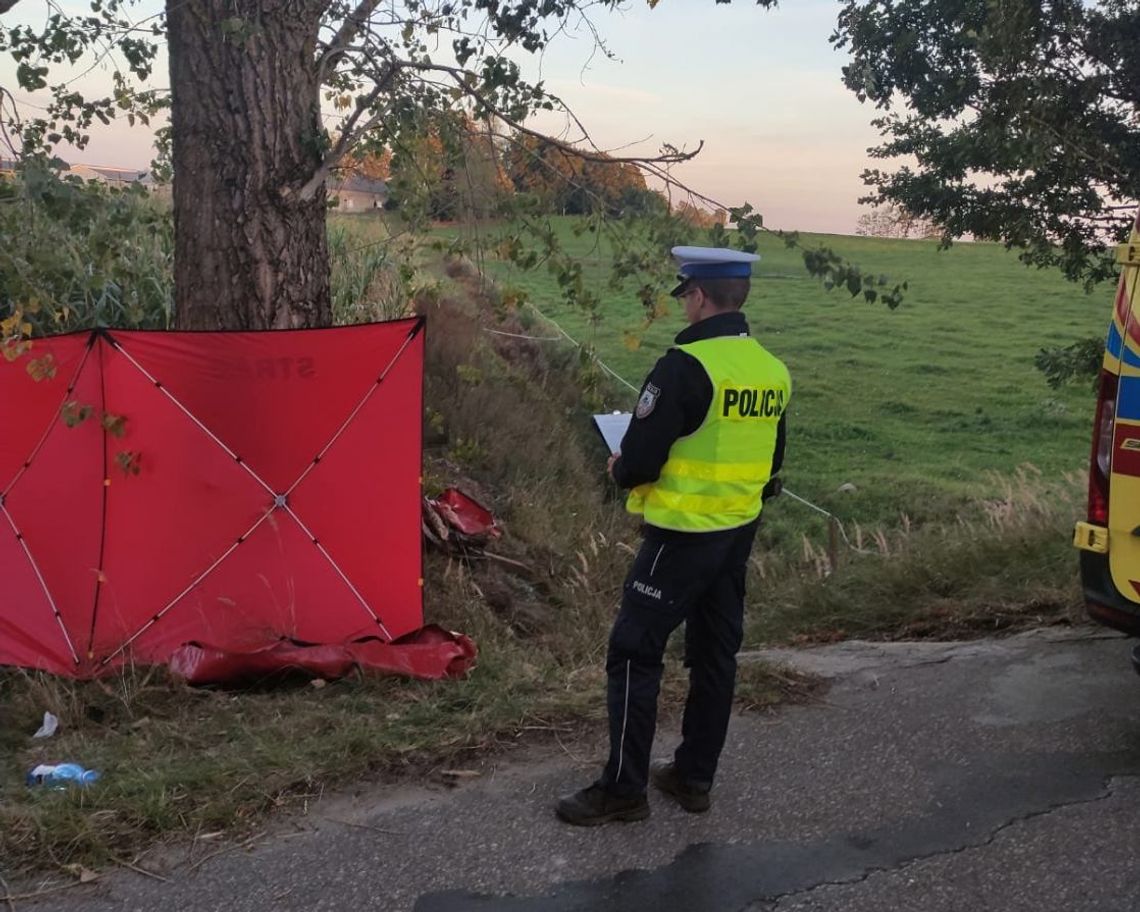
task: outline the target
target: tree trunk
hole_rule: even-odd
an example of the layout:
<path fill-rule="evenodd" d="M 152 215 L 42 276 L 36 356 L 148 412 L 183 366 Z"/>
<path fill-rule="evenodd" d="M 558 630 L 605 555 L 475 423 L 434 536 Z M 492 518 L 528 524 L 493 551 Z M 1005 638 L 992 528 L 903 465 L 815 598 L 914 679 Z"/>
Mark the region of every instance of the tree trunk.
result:
<path fill-rule="evenodd" d="M 279 329 L 331 323 L 325 187 L 305 201 L 287 193 L 303 185 L 319 168 L 322 156 L 319 79 L 314 61 L 323 0 L 166 0 L 172 100 L 173 191 L 175 234 L 175 323 L 181 329 Z"/>

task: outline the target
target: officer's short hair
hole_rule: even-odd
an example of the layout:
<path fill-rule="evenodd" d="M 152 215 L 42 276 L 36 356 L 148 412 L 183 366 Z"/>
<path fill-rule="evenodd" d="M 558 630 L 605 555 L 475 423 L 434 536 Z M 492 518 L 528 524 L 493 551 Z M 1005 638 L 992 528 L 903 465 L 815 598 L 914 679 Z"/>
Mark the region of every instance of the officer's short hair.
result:
<path fill-rule="evenodd" d="M 701 289 L 718 309 L 732 309 L 739 310 L 745 302 L 750 290 L 750 278 L 705 278 L 692 280 L 693 284 Z"/>

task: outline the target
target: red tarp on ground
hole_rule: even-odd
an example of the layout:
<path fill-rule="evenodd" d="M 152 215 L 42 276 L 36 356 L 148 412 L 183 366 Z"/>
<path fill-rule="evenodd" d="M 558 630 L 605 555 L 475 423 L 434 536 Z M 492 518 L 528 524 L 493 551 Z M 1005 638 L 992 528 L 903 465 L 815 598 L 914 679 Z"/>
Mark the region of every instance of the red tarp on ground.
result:
<path fill-rule="evenodd" d="M 337 678 L 349 674 L 354 668 L 373 669 L 420 678 L 460 677 L 474 665 L 475 645 L 467 636 L 450 633 L 430 624 L 389 644 L 374 638 L 340 645 L 307 645 L 283 640 L 255 652 L 237 654 L 198 645 L 186 645 L 175 652 L 170 663 L 172 671 L 192 684 L 252 683 L 285 671 L 295 670 L 324 678 Z"/>
<path fill-rule="evenodd" d="M 164 664 L 185 644 L 205 644 L 229 654 L 263 653 L 284 641 L 343 646 L 366 638 L 389 642 L 422 627 L 421 484 L 422 320 L 415 319 L 353 327 L 264 333 L 97 332 L 38 339 L 28 353 L 0 370 L 0 662 L 80 677 L 93 676 L 127 661 Z"/>

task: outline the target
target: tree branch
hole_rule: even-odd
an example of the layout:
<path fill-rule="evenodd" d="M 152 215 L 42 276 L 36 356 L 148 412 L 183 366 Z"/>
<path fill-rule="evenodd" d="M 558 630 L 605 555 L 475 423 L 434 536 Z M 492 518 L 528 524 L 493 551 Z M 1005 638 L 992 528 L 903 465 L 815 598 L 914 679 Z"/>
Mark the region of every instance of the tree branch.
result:
<path fill-rule="evenodd" d="M 318 189 L 327 179 L 332 170 L 359 139 L 379 122 L 383 117 L 383 113 L 377 113 L 360 128 L 354 132 L 355 125 L 363 115 L 389 87 L 391 83 L 403 65 L 401 61 L 391 61 L 368 95 L 358 98 L 356 109 L 343 125 L 341 134 L 334 146 L 325 156 L 321 164 L 305 184 L 296 191 L 284 190 L 282 196 L 305 200 L 311 199 Z"/>
<path fill-rule="evenodd" d="M 298 190 L 287 189 L 282 192 L 285 197 L 301 200 L 310 199 L 327 179 L 332 170 L 348 151 L 383 118 L 384 112 L 377 113 L 360 127 L 355 126 L 362 116 L 390 86 L 392 81 L 402 69 L 423 73 L 436 72 L 450 76 L 460 91 L 509 126 L 520 133 L 534 137 L 568 155 L 587 161 L 610 164 L 628 163 L 640 166 L 672 164 L 692 160 L 703 148 L 703 139 L 691 153 L 677 150 L 653 157 L 637 156 L 611 156 L 601 152 L 593 153 L 579 148 L 528 127 L 503 112 L 467 82 L 468 73 L 460 68 L 441 64 L 400 60 L 390 60 L 370 92 L 358 100 L 356 109 L 344 124 L 340 137 L 311 177 Z"/>
<path fill-rule="evenodd" d="M 18 136 L 22 127 L 18 106 L 10 91 L 0 85 L 0 137 L 10 153 L 14 158 L 18 157 L 18 152 L 7 129 L 7 121 L 4 115 L 6 101 L 11 107 L 11 122 Z"/>
<path fill-rule="evenodd" d="M 461 91 L 503 122 L 519 132 L 541 140 L 567 154 L 583 160 L 609 164 L 626 163 L 641 165 L 646 163 L 671 164 L 692 160 L 703 148 L 704 140 L 700 141 L 697 148 L 690 152 L 676 151 L 653 157 L 637 156 L 622 157 L 609 155 L 603 152 L 591 153 L 528 127 L 503 112 L 465 81 L 465 72 L 458 68 L 439 64 L 408 64 L 409 68 L 424 71 L 434 71 L 449 74 Z"/>
<path fill-rule="evenodd" d="M 354 39 L 365 27 L 370 17 L 381 0 L 361 0 L 355 10 L 347 16 L 334 36 L 317 60 L 317 72 L 319 80 L 323 83 L 326 76 L 330 69 L 335 66 L 339 59 Z M 0 0 L 1 5 L 9 0 Z M 18 0 L 10 0 L 10 2 L 18 2 Z"/>

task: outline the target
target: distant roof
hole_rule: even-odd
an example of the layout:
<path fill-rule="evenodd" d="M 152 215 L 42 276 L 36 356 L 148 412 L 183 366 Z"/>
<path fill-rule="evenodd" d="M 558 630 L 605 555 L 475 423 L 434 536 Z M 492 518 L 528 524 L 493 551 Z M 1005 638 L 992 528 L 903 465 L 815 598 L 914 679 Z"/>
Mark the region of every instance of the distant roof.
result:
<path fill-rule="evenodd" d="M 69 164 L 61 159 L 55 159 L 53 164 L 65 171 L 69 170 L 93 172 L 109 180 L 127 182 L 133 182 L 151 179 L 148 171 L 82 163 Z M 0 158 L 0 170 L 9 171 L 17 170 L 21 165 L 21 161 L 14 159 Z"/>
<path fill-rule="evenodd" d="M 108 179 L 128 182 L 140 181 L 148 172 L 131 169 L 116 168 L 116 167 L 76 163 L 72 168 L 80 167 L 96 173 Z"/>
<path fill-rule="evenodd" d="M 349 174 L 334 184 L 334 189 L 340 191 L 361 192 L 365 193 L 386 194 L 388 190 L 386 182 L 368 178 L 355 174 Z"/>

